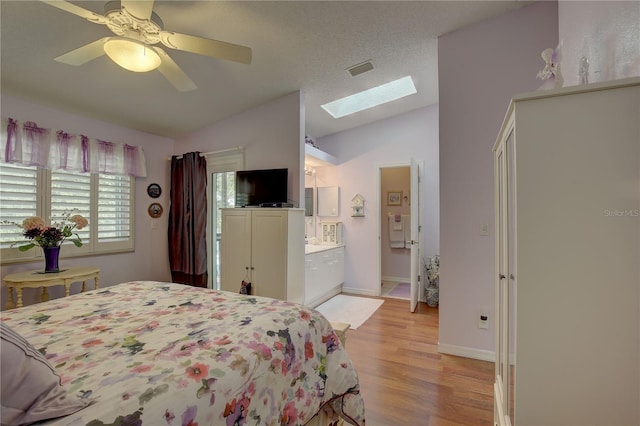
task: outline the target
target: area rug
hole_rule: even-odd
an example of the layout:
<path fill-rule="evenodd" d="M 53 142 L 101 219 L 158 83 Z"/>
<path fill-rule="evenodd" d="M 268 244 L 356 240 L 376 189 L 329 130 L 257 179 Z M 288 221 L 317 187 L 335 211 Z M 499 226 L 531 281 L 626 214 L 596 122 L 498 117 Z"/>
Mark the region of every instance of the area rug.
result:
<path fill-rule="evenodd" d="M 330 299 L 317 307 L 315 309 L 324 315 L 330 322 L 341 322 L 350 324 L 350 329 L 357 329 L 385 302 L 381 299 L 377 299 L 362 297 L 350 296 L 339 294 Z"/>
<path fill-rule="evenodd" d="M 410 284 L 408 283 L 400 283 L 394 287 L 388 294 L 388 296 L 392 297 L 403 298 L 410 298 Z"/>

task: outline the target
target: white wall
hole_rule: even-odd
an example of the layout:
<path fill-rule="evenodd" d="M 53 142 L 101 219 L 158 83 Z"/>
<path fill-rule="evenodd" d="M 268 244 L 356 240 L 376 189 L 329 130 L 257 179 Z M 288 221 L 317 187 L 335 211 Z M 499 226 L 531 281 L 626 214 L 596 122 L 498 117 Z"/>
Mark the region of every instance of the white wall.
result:
<path fill-rule="evenodd" d="M 378 192 L 378 167 L 383 166 L 409 164 L 411 157 L 424 162 L 422 194 L 424 232 L 423 236 L 424 256 L 430 256 L 439 252 L 439 196 L 438 141 L 438 106 L 430 106 L 354 129 L 321 138 L 317 142 L 320 148 L 336 157 L 339 162 L 338 166 L 317 169 L 318 186 L 340 185 L 340 215 L 346 240 L 345 259 L 345 276 L 344 291 L 377 296 L 380 290 L 380 271 L 378 267 L 378 259 L 380 227 L 378 209 L 380 201 Z M 365 198 L 365 217 L 351 217 L 350 200 L 358 193 Z"/>
<path fill-rule="evenodd" d="M 494 252 L 493 168 L 492 148 L 511 97 L 518 93 L 536 89 L 542 82 L 536 79 L 537 72 L 545 66 L 539 54 L 546 48 L 556 46 L 558 42 L 557 15 L 557 2 L 539 2 L 485 21 L 439 38 L 440 176 L 441 259 L 440 280 L 440 351 L 493 360 Z M 479 311 L 486 308 L 489 313 L 489 330 L 478 329 Z M 483 223 L 489 224 L 489 236 L 480 236 L 480 228 Z"/>
<path fill-rule="evenodd" d="M 147 178 L 135 178 L 135 252 L 64 259 L 64 249 L 61 255 L 60 266 L 96 266 L 100 268 L 100 286 L 104 287 L 132 280 L 152 280 L 167 281 L 171 279 L 168 263 L 167 228 L 169 189 L 168 164 L 166 160 L 173 151 L 173 140 L 137 131 L 58 110 L 15 97 L 1 95 L 2 115 L 22 121 L 33 121 L 41 127 L 61 129 L 70 133 L 77 133 L 100 139 L 143 147 L 147 163 Z M 33 262 L 8 264 L 2 265 L 1 275 L 35 269 L 43 265 L 43 259 Z M 147 213 L 148 205 L 152 202 L 160 202 L 165 209 L 156 229 L 151 229 L 151 219 Z M 159 199 L 151 199 L 145 191 L 149 183 L 159 183 L 163 191 Z M 34 303 L 40 297 L 35 290 L 27 289 L 24 294 L 26 304 Z M 65 294 L 60 286 L 49 289 L 51 298 L 59 297 Z M 3 286 L 1 304 L 3 308 L 6 301 L 6 290 Z M 78 290 L 73 286 L 73 293 Z"/>
<path fill-rule="evenodd" d="M 578 70 L 580 58 L 585 55 L 589 61 L 589 79 L 590 83 L 640 76 L 640 1 L 560 1 L 558 6 L 559 26 L 559 37 L 561 44 L 561 71 L 563 75 L 565 87 L 579 84 Z"/>
<path fill-rule="evenodd" d="M 243 112 L 176 140 L 175 149 L 176 153 L 183 153 L 195 151 L 208 152 L 240 146 L 245 148 L 245 166 L 247 170 L 255 169 L 288 168 L 289 190 L 289 198 L 297 205 L 304 205 L 304 174 L 303 170 L 304 156 L 303 136 L 304 110 L 303 99 L 300 92 L 295 92 L 271 102 Z"/>

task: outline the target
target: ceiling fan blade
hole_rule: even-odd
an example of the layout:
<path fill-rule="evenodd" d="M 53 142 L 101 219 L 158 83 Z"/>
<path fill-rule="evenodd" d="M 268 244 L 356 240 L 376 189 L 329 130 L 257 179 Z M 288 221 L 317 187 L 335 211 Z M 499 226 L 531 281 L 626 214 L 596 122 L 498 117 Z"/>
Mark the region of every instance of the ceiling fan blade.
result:
<path fill-rule="evenodd" d="M 252 50 L 247 47 L 221 41 L 209 39 L 167 31 L 160 31 L 161 42 L 167 47 L 199 54 L 246 64 L 250 64 L 252 59 Z"/>
<path fill-rule="evenodd" d="M 78 66 L 97 58 L 105 54 L 103 47 L 106 41 L 110 39 L 110 37 L 104 37 L 98 40 L 54 58 L 56 61 L 70 65 Z"/>
<path fill-rule="evenodd" d="M 110 21 L 104 16 L 88 10 L 71 3 L 64 1 L 40 0 L 44 3 L 62 10 L 76 15 L 86 19 L 91 22 L 101 24 L 106 24 Z"/>
<path fill-rule="evenodd" d="M 130 14 L 136 18 L 143 20 L 148 20 L 151 18 L 154 1 L 152 0 L 121 0 L 121 4 L 122 8 L 126 10 Z"/>
<path fill-rule="evenodd" d="M 198 87 L 194 83 L 163 49 L 153 46 L 152 46 L 161 57 L 161 65 L 158 67 L 158 71 L 179 91 L 189 91 L 194 90 Z"/>

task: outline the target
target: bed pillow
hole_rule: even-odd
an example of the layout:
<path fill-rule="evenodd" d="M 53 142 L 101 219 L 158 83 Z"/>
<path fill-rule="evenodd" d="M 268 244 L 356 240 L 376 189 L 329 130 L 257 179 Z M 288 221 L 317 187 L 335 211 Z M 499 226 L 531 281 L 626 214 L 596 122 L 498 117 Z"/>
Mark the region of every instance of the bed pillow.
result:
<path fill-rule="evenodd" d="M 73 413 L 85 407 L 87 403 L 67 396 L 66 392 L 61 383 L 61 379 L 42 354 L 32 346 L 21 336 L 5 324 L 0 321 L 1 400 L 1 425 L 24 425 L 43 420 L 59 417 Z"/>

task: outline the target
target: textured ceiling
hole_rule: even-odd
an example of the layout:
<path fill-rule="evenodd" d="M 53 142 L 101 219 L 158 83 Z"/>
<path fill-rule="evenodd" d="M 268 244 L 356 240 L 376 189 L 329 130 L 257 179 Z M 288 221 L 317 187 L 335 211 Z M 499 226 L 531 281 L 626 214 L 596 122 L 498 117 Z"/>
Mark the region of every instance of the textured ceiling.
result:
<path fill-rule="evenodd" d="M 77 67 L 55 62 L 53 58 L 112 33 L 105 26 L 92 23 L 38 1 L 0 1 L 1 91 L 60 109 L 150 133 L 168 137 L 177 137 L 202 128 L 232 115 L 298 90 L 304 94 L 306 110 L 306 133 L 316 138 L 436 103 L 438 99 L 437 80 L 437 36 L 525 5 L 524 1 L 356 1 L 352 2 L 294 1 L 275 2 L 259 1 L 156 1 L 154 9 L 164 23 L 164 29 L 249 46 L 253 51 L 253 62 L 246 65 L 169 49 L 164 49 L 199 87 L 193 92 L 177 92 L 158 71 L 141 74 L 124 71 L 104 56 Z M 319 105 L 407 75 L 413 76 L 419 94 L 340 119 L 332 119 Z M 375 70 L 351 78 L 346 68 L 371 59 Z M 73 3 L 102 15 L 105 1 L 79 1 Z"/>

